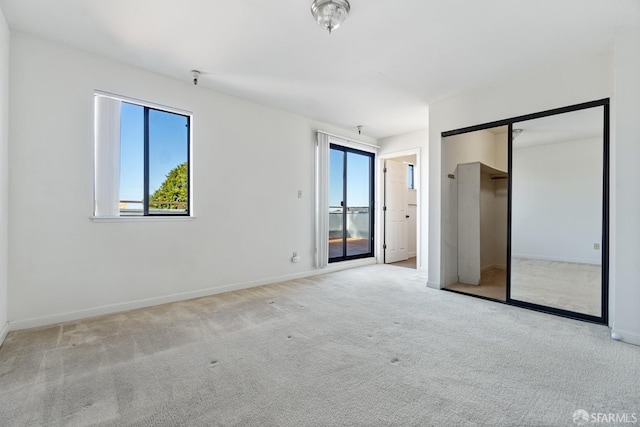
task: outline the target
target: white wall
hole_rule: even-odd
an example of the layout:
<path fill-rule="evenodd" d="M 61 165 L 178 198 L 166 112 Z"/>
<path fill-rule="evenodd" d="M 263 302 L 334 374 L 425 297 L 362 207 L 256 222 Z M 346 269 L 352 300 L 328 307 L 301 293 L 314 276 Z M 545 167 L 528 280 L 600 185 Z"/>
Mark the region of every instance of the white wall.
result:
<path fill-rule="evenodd" d="M 601 264 L 601 250 L 594 250 L 594 243 L 600 244 L 602 239 L 602 138 L 522 147 L 513 149 L 512 240 L 512 257 L 594 264 Z"/>
<path fill-rule="evenodd" d="M 508 171 L 508 141 L 507 132 L 505 132 L 496 134 L 494 138 L 495 150 L 495 168 L 504 171 Z"/>
<path fill-rule="evenodd" d="M 636 189 L 640 174 L 637 162 L 640 157 L 640 121 L 640 82 L 637 78 L 640 73 L 640 28 L 616 36 L 614 52 L 571 60 L 511 78 L 497 85 L 476 90 L 451 98 L 430 106 L 429 180 L 429 200 L 431 211 L 429 226 L 429 287 L 440 288 L 443 279 L 441 194 L 442 190 L 442 149 L 441 132 L 602 98 L 612 97 L 611 170 L 612 196 L 610 210 L 611 215 L 610 292 L 610 325 L 621 334 L 624 341 L 640 344 L 640 311 L 636 309 L 640 296 L 638 254 L 640 203 Z"/>
<path fill-rule="evenodd" d="M 412 149 L 426 147 L 428 143 L 429 133 L 428 128 L 423 129 L 398 135 L 384 138 L 378 140 L 378 144 L 380 147 L 379 152 L 378 150 L 379 155 L 384 155 L 401 152 Z M 421 161 L 428 159 L 427 155 L 421 153 Z M 427 124 L 428 117 L 425 117 L 425 124 Z"/>
<path fill-rule="evenodd" d="M 0 8 L 0 346 L 8 331 L 7 323 L 8 301 L 7 291 L 8 283 L 8 200 L 8 171 L 9 163 L 8 158 L 9 118 L 9 68 L 10 46 L 10 32 L 3 13 Z"/>
<path fill-rule="evenodd" d="M 420 235 L 420 238 L 417 263 L 420 269 L 426 270 L 428 263 L 428 253 L 429 239 L 428 232 L 429 210 L 427 194 L 427 190 L 429 185 L 428 162 L 428 153 L 429 129 L 424 129 L 399 135 L 380 139 L 377 144 L 381 147 L 378 151 L 379 156 L 390 156 L 396 153 L 404 153 L 408 150 L 419 149 L 419 156 L 417 164 L 415 186 L 417 189 L 416 196 L 418 196 L 416 202 L 420 205 L 417 210 L 418 220 L 416 226 L 416 233 Z M 377 224 L 381 225 L 382 214 Z M 428 124 L 428 117 L 425 117 L 425 124 Z"/>
<path fill-rule="evenodd" d="M 615 284 L 612 301 L 615 309 L 612 325 L 614 331 L 620 334 L 623 340 L 640 345 L 640 311 L 638 307 L 640 300 L 640 251 L 639 247 L 640 235 L 640 198 L 638 194 L 638 183 L 640 183 L 640 168 L 638 164 L 640 157 L 640 64 L 640 27 L 617 36 L 615 51 L 615 80 L 613 109 L 614 125 L 612 134 L 613 142 L 611 155 L 612 163 L 611 187 L 612 193 L 611 225 L 612 253 L 610 266 L 611 272 L 611 280 Z"/>
<path fill-rule="evenodd" d="M 507 169 L 507 142 L 504 138 L 505 134 L 495 134 L 487 130 L 480 130 L 474 132 L 466 133 L 447 137 L 443 155 L 444 175 L 454 173 L 457 165 L 461 164 L 479 162 L 496 169 L 506 171 Z"/>
<path fill-rule="evenodd" d="M 224 291 L 313 273 L 313 192 L 315 129 L 319 128 L 373 144 L 377 141 L 307 119 L 194 86 L 189 80 L 178 81 L 15 32 L 11 38 L 10 151 L 10 191 L 9 320 L 15 329 L 94 314 Z M 93 94 L 96 89 L 193 112 L 193 202 L 195 219 L 190 221 L 92 222 L 93 190 Z M 293 250 L 301 256 L 301 263 L 293 264 L 290 260 Z"/>

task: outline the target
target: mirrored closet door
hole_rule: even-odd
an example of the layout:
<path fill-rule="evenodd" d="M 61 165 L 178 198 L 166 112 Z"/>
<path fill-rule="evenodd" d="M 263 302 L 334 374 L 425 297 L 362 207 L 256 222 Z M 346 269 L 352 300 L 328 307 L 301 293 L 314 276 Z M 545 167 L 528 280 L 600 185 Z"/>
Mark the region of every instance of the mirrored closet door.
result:
<path fill-rule="evenodd" d="M 518 303 L 544 307 L 553 311 L 575 313 L 595 319 L 603 319 L 606 310 L 605 303 L 603 265 L 606 230 L 604 223 L 607 203 L 605 191 L 606 116 L 605 104 L 516 122 L 511 125 L 510 151 L 512 172 L 511 177 L 510 254 L 509 299 Z"/>
<path fill-rule="evenodd" d="M 608 291 L 608 275 L 609 99 L 604 99 L 442 133 L 442 184 L 443 288 L 447 290 L 565 316 L 603 323 L 607 323 Z"/>
<path fill-rule="evenodd" d="M 446 190 L 443 194 L 446 251 L 445 264 L 447 281 L 444 289 L 488 299 L 507 301 L 507 280 L 506 276 L 507 262 L 508 164 L 508 126 L 499 126 L 460 134 L 444 138 L 443 152 Z"/>

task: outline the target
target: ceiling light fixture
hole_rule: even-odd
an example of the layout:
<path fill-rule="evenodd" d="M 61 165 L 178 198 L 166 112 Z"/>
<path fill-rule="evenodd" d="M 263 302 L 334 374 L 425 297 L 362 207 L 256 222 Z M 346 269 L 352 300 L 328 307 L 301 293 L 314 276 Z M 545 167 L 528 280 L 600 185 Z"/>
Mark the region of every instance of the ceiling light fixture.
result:
<path fill-rule="evenodd" d="M 523 129 L 522 129 L 517 128 L 512 130 L 512 140 L 513 140 L 520 135 L 523 131 Z"/>
<path fill-rule="evenodd" d="M 350 11 L 350 5 L 348 0 L 314 0 L 311 6 L 311 11 L 318 24 L 331 33 L 341 25 L 347 17 Z"/>

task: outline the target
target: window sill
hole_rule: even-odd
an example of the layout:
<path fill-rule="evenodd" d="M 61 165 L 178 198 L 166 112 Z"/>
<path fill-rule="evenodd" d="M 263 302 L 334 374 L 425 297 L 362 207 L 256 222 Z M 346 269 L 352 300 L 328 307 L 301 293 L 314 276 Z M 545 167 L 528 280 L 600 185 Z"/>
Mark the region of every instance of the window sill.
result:
<path fill-rule="evenodd" d="M 187 222 L 195 220 L 195 216 L 129 216 L 107 217 L 97 217 L 93 216 L 89 217 L 91 221 L 99 223 L 120 222 Z"/>

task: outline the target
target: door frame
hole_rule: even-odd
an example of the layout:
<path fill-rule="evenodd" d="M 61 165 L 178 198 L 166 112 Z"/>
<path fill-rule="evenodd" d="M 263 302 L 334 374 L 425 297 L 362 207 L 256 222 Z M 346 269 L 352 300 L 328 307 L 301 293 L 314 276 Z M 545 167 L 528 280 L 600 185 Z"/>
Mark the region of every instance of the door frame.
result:
<path fill-rule="evenodd" d="M 343 168 L 343 211 L 342 215 L 343 227 L 343 256 L 332 258 L 329 253 L 328 264 L 333 263 L 375 256 L 376 243 L 375 224 L 376 226 L 375 203 L 376 179 L 375 169 L 376 153 L 369 151 L 356 148 L 329 140 L 329 152 L 333 149 L 344 153 Z M 348 199 L 347 187 L 348 185 L 347 177 L 348 169 L 348 163 L 347 159 L 349 153 L 365 156 L 370 159 L 369 174 L 370 179 L 369 198 L 369 228 L 370 232 L 369 241 L 370 251 L 366 253 L 362 253 L 354 255 L 348 255 L 346 235 L 347 229 Z"/>
<path fill-rule="evenodd" d="M 422 268 L 421 258 L 422 248 L 421 242 L 422 204 L 421 198 L 423 187 L 426 188 L 427 184 L 422 181 L 420 148 L 415 148 L 377 155 L 376 180 L 377 187 L 376 208 L 376 218 L 377 222 L 376 233 L 378 237 L 376 245 L 376 261 L 380 264 L 384 264 L 384 238 L 385 234 L 384 213 L 383 209 L 385 197 L 384 174 L 384 161 L 400 157 L 415 155 L 416 161 L 414 165 L 414 186 L 417 186 L 416 191 L 416 269 L 419 270 Z"/>
<path fill-rule="evenodd" d="M 610 299 L 609 276 L 609 251 L 610 243 L 609 234 L 610 220 L 609 216 L 610 196 L 610 97 L 543 111 L 448 131 L 441 132 L 441 147 L 445 142 L 444 138 L 452 136 L 502 126 L 508 126 L 508 172 L 509 176 L 508 189 L 508 218 L 507 241 L 507 264 L 506 301 L 497 300 L 490 298 L 463 293 L 471 297 L 490 300 L 506 304 L 569 318 L 603 324 L 609 324 L 609 305 Z M 602 189 L 601 270 L 601 310 L 600 317 L 553 307 L 516 300 L 511 298 L 511 250 L 512 168 L 513 123 L 556 115 L 595 107 L 603 107 L 603 154 Z M 443 281 L 447 279 L 441 274 L 440 288 L 447 291 L 458 293 L 463 292 L 445 289 Z M 445 261 L 443 257 L 441 264 L 442 270 Z M 441 223 L 441 232 L 444 237 L 444 230 Z M 441 185 L 441 196 L 445 186 Z M 445 244 L 442 238 L 441 245 Z"/>

